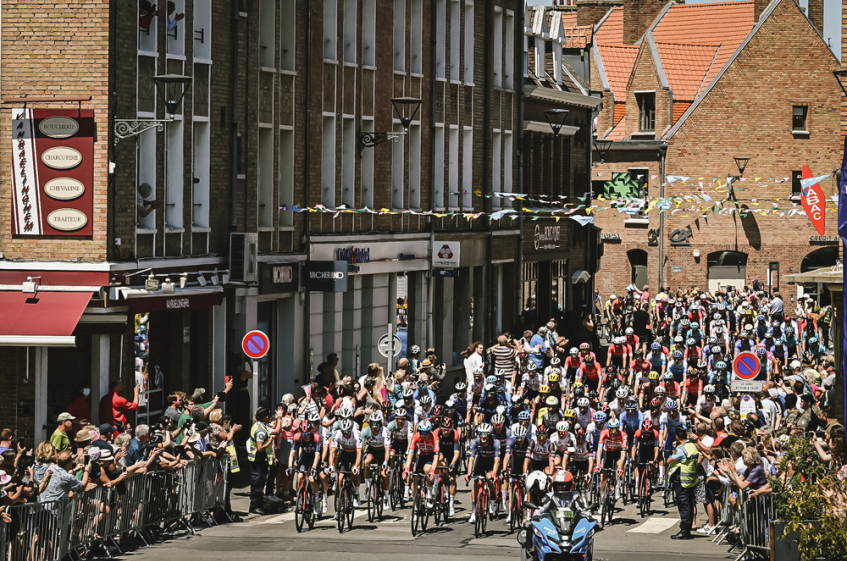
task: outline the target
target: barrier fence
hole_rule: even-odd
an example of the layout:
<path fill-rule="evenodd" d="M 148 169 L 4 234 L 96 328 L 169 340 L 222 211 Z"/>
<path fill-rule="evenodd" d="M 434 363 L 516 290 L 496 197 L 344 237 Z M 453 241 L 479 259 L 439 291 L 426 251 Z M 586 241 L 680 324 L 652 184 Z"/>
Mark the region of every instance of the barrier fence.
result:
<path fill-rule="evenodd" d="M 150 529 L 178 523 L 193 533 L 191 518 L 196 515 L 211 526 L 215 522 L 208 511 L 216 506 L 223 507 L 226 491 L 226 476 L 229 462 L 211 459 L 205 462 L 191 462 L 180 470 L 156 471 L 129 477 L 110 488 L 102 487 L 74 493 L 73 497 L 62 501 L 30 503 L 12 506 L 6 509 L 12 520 L 9 524 L 0 522 L 0 561 L 60 561 L 67 556 L 81 558 L 81 553 L 100 546 L 111 556 L 106 543 L 110 543 L 120 552 L 115 537 L 133 531 L 146 544 L 151 537 Z"/>
<path fill-rule="evenodd" d="M 730 486 L 723 486 L 722 491 L 722 497 L 719 529 L 713 541 L 719 544 L 731 536 L 734 538 L 730 550 L 741 549 L 736 561 L 753 554 L 761 558 L 769 559 L 771 552 L 771 525 L 775 518 L 774 498 L 772 494 L 766 494 L 755 497 L 750 497 L 747 491 L 735 489 Z"/>

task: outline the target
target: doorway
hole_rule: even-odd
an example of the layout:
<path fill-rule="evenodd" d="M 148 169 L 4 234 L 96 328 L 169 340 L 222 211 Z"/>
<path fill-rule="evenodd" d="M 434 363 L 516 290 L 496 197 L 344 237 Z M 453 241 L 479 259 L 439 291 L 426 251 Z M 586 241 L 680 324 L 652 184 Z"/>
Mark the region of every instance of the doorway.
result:
<path fill-rule="evenodd" d="M 639 289 L 648 284 L 648 271 L 647 267 L 648 261 L 648 255 L 646 251 L 638 249 L 628 250 L 627 255 L 630 263 L 631 273 L 631 283 L 634 283 Z"/>
<path fill-rule="evenodd" d="M 712 252 L 708 256 L 708 290 L 714 294 L 718 289 L 718 284 L 725 289 L 732 288 L 739 289 L 743 288 L 746 282 L 746 274 L 747 254 L 741 252 L 729 251 Z"/>

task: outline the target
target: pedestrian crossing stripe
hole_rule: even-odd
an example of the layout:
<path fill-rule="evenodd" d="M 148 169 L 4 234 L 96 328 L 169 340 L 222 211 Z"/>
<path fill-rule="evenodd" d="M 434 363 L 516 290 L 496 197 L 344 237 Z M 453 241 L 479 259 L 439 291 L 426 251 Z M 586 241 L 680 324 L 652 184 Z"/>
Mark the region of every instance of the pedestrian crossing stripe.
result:
<path fill-rule="evenodd" d="M 648 518 L 644 523 L 628 531 L 627 533 L 637 533 L 658 534 L 674 526 L 679 524 L 680 520 L 679 518 Z"/>

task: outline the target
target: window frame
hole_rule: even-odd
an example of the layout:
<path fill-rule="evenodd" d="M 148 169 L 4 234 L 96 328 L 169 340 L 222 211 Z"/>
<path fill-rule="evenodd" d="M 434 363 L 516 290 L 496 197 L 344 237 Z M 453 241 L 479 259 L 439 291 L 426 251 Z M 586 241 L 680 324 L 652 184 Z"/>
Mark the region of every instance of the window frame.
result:
<path fill-rule="evenodd" d="M 638 109 L 638 133 L 655 133 L 656 107 L 656 91 L 643 91 L 641 92 L 635 92 L 635 96 Z M 649 119 L 652 124 L 651 128 L 645 128 L 645 118 L 647 118 L 645 114 L 645 101 L 652 100 L 652 115 L 649 116 Z"/>
<path fill-rule="evenodd" d="M 792 133 L 797 134 L 808 134 L 809 132 L 808 121 L 809 105 L 792 105 Z M 796 125 L 796 114 L 797 109 L 803 109 L 802 122 L 802 128 L 798 128 Z"/>

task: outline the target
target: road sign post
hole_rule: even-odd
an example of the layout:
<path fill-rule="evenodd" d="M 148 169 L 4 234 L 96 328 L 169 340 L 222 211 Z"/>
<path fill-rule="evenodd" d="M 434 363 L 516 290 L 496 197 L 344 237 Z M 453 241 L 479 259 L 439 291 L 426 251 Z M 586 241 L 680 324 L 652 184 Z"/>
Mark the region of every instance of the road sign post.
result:
<path fill-rule="evenodd" d="M 746 351 L 738 354 L 733 360 L 733 369 L 734 377 L 731 381 L 731 391 L 738 392 L 758 392 L 762 391 L 762 384 L 765 380 L 760 378 L 761 362 L 758 356 L 754 353 Z"/>
<path fill-rule="evenodd" d="M 387 375 L 392 371 L 393 365 L 393 359 L 401 353 L 402 349 L 402 341 L 394 333 L 394 325 L 391 323 L 388 324 L 388 333 L 379 338 L 377 346 L 379 353 L 387 359 Z"/>

